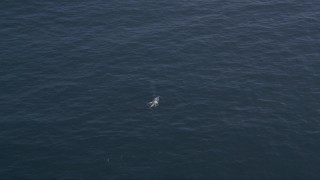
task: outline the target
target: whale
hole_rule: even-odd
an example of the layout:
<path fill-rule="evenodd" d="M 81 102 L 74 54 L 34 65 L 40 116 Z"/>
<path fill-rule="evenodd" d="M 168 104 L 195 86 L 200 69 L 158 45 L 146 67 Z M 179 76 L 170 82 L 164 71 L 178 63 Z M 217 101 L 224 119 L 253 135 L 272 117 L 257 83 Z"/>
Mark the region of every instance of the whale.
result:
<path fill-rule="evenodd" d="M 151 101 L 148 103 L 147 104 L 149 108 L 154 108 L 158 106 L 160 98 L 160 96 L 155 97 L 152 101 Z"/>

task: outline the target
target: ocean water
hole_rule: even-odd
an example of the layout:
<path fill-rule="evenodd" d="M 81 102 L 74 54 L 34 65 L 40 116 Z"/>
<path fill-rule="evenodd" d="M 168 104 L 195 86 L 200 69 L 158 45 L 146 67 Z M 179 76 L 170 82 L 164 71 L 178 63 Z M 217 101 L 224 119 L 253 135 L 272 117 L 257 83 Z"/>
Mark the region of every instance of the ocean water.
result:
<path fill-rule="evenodd" d="M 2 0 L 0 9 L 0 179 L 216 179 L 220 180 L 239 179 L 320 179 L 320 2 L 316 0 L 299 1 L 295 0 L 244 0 L 240 1 L 204 0 L 146 0 L 38 1 L 16 1 Z M 149 110 L 145 104 L 156 95 L 161 95 L 159 107 Z"/>

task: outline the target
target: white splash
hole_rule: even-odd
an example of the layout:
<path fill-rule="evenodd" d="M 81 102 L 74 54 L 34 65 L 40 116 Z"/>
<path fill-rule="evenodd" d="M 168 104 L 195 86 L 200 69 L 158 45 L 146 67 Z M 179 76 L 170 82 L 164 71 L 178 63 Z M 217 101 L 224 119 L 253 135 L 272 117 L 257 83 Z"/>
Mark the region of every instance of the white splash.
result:
<path fill-rule="evenodd" d="M 151 101 L 147 104 L 149 108 L 153 108 L 158 106 L 159 102 L 160 96 L 155 97 L 152 101 Z"/>

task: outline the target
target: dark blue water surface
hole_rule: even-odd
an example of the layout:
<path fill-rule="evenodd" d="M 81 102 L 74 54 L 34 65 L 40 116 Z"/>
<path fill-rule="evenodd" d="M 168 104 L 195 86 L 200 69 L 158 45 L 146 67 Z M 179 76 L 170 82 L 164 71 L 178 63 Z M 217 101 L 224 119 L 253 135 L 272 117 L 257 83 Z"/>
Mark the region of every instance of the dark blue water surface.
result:
<path fill-rule="evenodd" d="M 202 0 L 131 0 L 52 1 L 46 0 L 16 1 L 2 0 L 0 8 L 0 179 L 228 179 L 320 179 L 320 0 L 294 0 L 244 0 L 240 1 Z M 150 111 L 145 104 L 155 95 L 161 95 L 159 107 Z"/>

